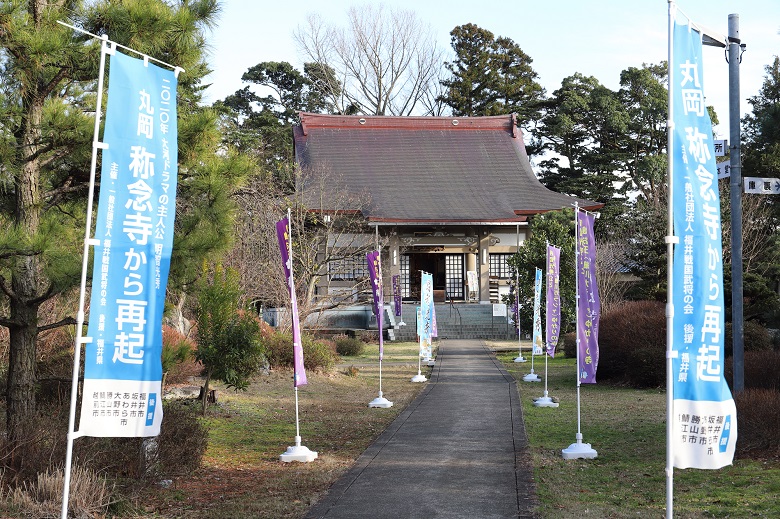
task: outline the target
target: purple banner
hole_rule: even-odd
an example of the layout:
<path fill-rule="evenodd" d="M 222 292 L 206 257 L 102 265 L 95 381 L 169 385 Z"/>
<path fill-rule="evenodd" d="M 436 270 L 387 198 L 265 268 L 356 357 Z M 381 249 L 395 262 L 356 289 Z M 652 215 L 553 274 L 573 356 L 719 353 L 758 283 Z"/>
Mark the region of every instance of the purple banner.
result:
<path fill-rule="evenodd" d="M 598 332 L 600 312 L 600 302 L 595 272 L 596 267 L 595 262 L 596 258 L 595 241 L 593 229 L 594 217 L 584 212 L 576 211 L 576 229 L 577 265 L 577 334 L 579 383 L 596 383 L 596 375 L 599 354 L 598 347 Z"/>
<path fill-rule="evenodd" d="M 400 275 L 392 275 L 392 284 L 394 304 L 394 315 L 398 317 L 402 316 L 402 298 L 400 290 Z"/>
<path fill-rule="evenodd" d="M 366 254 L 370 280 L 373 296 L 373 311 L 377 318 L 379 337 L 379 357 L 381 362 L 383 355 L 383 305 L 382 282 L 382 277 L 380 255 L 380 251 L 373 251 Z"/>
<path fill-rule="evenodd" d="M 547 354 L 554 358 L 555 349 L 559 339 L 561 314 L 560 301 L 559 279 L 560 265 L 560 248 L 548 244 L 547 249 L 547 263 L 546 272 L 547 280 L 546 303 L 546 336 L 547 340 L 546 347 Z"/>
<path fill-rule="evenodd" d="M 294 365 L 294 387 L 298 387 L 307 384 L 307 380 L 304 367 L 303 355 L 296 295 L 294 288 L 292 269 L 292 259 L 290 237 L 289 221 L 286 216 L 276 224 L 277 233 L 280 249 L 283 267 L 291 302 L 291 312 L 293 343 Z"/>

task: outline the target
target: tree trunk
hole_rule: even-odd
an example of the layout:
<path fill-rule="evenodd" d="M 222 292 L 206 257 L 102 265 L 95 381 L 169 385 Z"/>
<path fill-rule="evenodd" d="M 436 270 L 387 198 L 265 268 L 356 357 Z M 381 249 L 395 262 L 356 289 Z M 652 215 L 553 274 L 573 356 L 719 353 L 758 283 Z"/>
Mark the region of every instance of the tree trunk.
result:
<path fill-rule="evenodd" d="M 6 422 L 8 437 L 12 447 L 27 438 L 26 428 L 35 409 L 36 357 L 36 341 L 38 330 L 38 312 L 42 287 L 39 255 L 19 255 L 15 261 L 11 275 L 12 298 L 10 312 L 12 324 L 9 328 L 9 368 L 6 392 L 7 406 Z M 39 231 L 41 212 L 40 162 L 36 155 L 39 150 L 44 99 L 33 95 L 24 107 L 25 118 L 21 125 L 19 134 L 22 146 L 18 151 L 18 160 L 21 167 L 15 178 L 15 225 L 31 243 Z"/>
<path fill-rule="evenodd" d="M 210 368 L 207 372 L 202 390 L 202 396 L 201 394 L 202 402 L 202 415 L 205 416 L 208 403 L 208 397 L 209 385 L 212 372 Z"/>
<path fill-rule="evenodd" d="M 38 307 L 31 307 L 17 303 L 13 308 L 12 319 L 24 324 L 11 327 L 10 332 L 9 366 L 6 395 L 7 409 L 6 422 L 8 438 L 12 446 L 24 441 L 27 436 L 25 427 L 35 411 L 36 357 L 37 315 Z"/>

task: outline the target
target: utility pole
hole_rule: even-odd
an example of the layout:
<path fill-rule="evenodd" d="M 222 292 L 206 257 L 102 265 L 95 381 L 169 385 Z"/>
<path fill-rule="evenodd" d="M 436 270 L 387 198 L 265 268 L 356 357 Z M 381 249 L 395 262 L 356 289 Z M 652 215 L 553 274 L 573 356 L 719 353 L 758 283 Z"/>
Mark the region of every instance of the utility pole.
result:
<path fill-rule="evenodd" d="M 740 142 L 741 137 L 740 124 L 740 84 L 739 69 L 742 47 L 739 35 L 739 14 L 728 14 L 728 25 L 729 103 L 730 144 L 730 193 L 731 227 L 732 297 L 733 370 L 733 390 L 736 395 L 744 390 L 744 336 L 743 313 L 743 273 L 742 250 L 742 180 Z"/>

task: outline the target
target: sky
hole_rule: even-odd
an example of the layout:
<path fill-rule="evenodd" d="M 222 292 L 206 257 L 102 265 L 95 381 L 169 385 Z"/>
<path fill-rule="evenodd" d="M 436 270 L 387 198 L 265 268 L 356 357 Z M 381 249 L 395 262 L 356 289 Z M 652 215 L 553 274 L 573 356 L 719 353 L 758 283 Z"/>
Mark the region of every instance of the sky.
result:
<path fill-rule="evenodd" d="M 438 44 L 446 50 L 445 59 L 451 59 L 450 30 L 459 25 L 473 23 L 495 35 L 509 37 L 531 58 L 540 83 L 549 94 L 560 87 L 562 79 L 578 72 L 587 76 L 594 76 L 609 89 L 618 90 L 621 71 L 629 67 L 641 67 L 643 63 L 657 64 L 667 59 L 668 0 L 390 0 L 384 6 L 414 11 L 422 22 L 429 24 Z M 293 37 L 296 28 L 304 25 L 308 14 L 317 13 L 329 24 L 346 26 L 348 7 L 382 3 L 374 0 L 296 0 L 290 1 L 222 0 L 223 6 L 218 25 L 209 35 L 209 62 L 213 72 L 207 79 L 206 102 L 214 102 L 242 88 L 241 76 L 249 68 L 263 61 L 287 61 L 302 70 L 303 57 Z M 747 45 L 740 68 L 740 108 L 743 115 L 751 111 L 747 98 L 757 95 L 765 77 L 765 69 L 780 52 L 780 0 L 676 0 L 677 9 L 697 23 L 725 36 L 728 32 L 729 14 L 739 14 L 740 40 Z M 704 86 L 707 103 L 714 107 L 721 123 L 714 130 L 720 138 L 729 138 L 728 66 L 723 48 L 704 47 Z"/>

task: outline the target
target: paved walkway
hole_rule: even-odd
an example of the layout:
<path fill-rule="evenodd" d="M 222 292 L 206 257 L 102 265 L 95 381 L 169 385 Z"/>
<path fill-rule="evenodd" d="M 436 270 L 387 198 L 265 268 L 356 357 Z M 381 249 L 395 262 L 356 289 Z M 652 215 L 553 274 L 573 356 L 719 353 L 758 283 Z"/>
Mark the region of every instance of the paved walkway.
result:
<path fill-rule="evenodd" d="M 480 340 L 443 340 L 439 346 L 436 364 L 424 390 L 358 459 L 352 469 L 333 485 L 326 496 L 310 510 L 307 519 L 423 518 L 484 519 L 531 518 L 535 498 L 520 401 L 514 381 Z"/>

